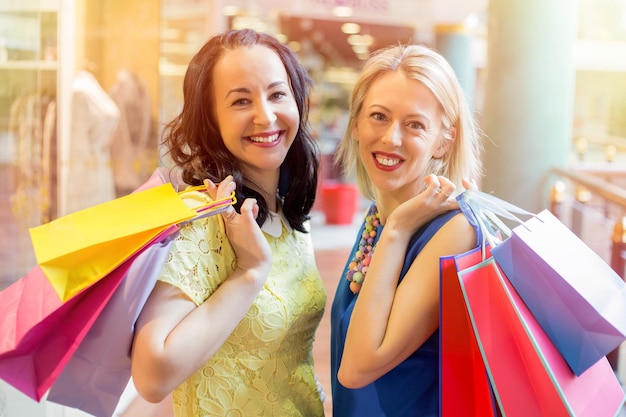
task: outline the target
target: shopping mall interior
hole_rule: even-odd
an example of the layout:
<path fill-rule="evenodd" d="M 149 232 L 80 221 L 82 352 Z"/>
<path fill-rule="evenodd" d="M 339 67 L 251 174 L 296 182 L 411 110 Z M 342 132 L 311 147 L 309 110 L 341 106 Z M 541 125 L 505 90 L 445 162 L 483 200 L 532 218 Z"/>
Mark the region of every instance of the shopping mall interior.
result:
<path fill-rule="evenodd" d="M 332 160 L 346 127 L 350 94 L 365 58 L 381 47 L 404 43 L 421 43 L 437 50 L 452 64 L 485 138 L 485 175 L 480 188 L 535 213 L 548 208 L 621 277 L 625 276 L 626 238 L 626 0 L 274 0 L 4 0 L 0 5 L 0 234 L 0 290 L 10 287 L 37 265 L 29 230 L 58 218 L 124 196 L 141 186 L 159 166 L 168 164 L 159 145 L 163 126 L 177 115 L 182 105 L 182 81 L 190 59 L 211 35 L 230 28 L 251 28 L 271 34 L 294 50 L 314 80 L 310 122 L 322 155 L 317 199 L 312 211 L 311 226 L 316 258 L 328 296 L 328 305 L 314 345 L 317 374 L 326 394 L 325 415 L 332 415 L 329 368 L 330 304 L 368 203 L 357 191 L 354 178 L 346 178 Z M 82 417 L 88 414 L 45 401 L 37 402 L 0 380 L 0 417 Z M 170 417 L 151 407 L 133 409 L 133 389 L 129 389 L 114 414 L 119 417 Z M 608 358 L 620 381 L 626 381 L 626 361 L 618 346 Z"/>

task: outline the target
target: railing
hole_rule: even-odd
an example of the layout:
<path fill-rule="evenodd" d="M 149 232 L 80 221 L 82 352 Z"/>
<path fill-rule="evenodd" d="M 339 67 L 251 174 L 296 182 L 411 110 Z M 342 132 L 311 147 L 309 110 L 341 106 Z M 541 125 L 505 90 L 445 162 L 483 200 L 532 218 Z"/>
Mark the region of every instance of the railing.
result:
<path fill-rule="evenodd" d="M 617 184 L 626 178 L 626 166 L 617 167 L 607 163 L 603 164 L 588 165 L 580 164 L 567 170 L 558 168 L 553 170 L 553 174 L 557 177 L 551 191 L 550 211 L 565 223 L 569 223 L 571 230 L 575 233 L 609 263 L 614 271 L 623 279 L 625 278 L 626 254 L 626 189 Z M 619 348 L 611 352 L 607 357 L 613 368 L 617 373 L 619 358 Z M 584 225 L 589 218 L 593 218 L 587 227 Z M 602 233 L 610 228 L 609 233 Z"/>

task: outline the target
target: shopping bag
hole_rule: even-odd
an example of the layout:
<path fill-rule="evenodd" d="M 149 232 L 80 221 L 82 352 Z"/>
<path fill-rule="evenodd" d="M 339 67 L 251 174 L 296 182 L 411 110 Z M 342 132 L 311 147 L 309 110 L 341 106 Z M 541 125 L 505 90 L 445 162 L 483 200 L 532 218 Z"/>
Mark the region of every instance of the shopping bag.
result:
<path fill-rule="evenodd" d="M 170 183 L 156 186 L 92 207 L 72 213 L 42 225 L 29 229 L 38 264 L 62 300 L 66 301 L 110 272 L 125 260 L 143 247 L 156 236 L 172 225 L 197 218 L 200 213 L 207 214 L 234 203 L 234 193 L 230 198 L 217 201 L 192 209 L 183 200 L 183 194 L 203 188 L 198 186 L 178 193 Z"/>
<path fill-rule="evenodd" d="M 55 291 L 39 266 L 34 267 L 25 277 L 20 279 L 0 293 L 0 378 L 34 400 L 39 401 L 56 379 L 83 337 L 122 280 L 128 265 L 124 264 L 98 282 L 98 285 L 93 286 L 65 303 L 60 300 Z"/>
<path fill-rule="evenodd" d="M 464 300 L 457 273 L 462 270 L 481 262 L 483 258 L 482 248 L 479 247 L 461 255 L 442 257 L 440 261 L 440 395 L 440 417 L 474 416 L 489 417 L 497 415 L 496 406 L 489 380 Z"/>
<path fill-rule="evenodd" d="M 579 375 L 574 374 L 558 350 L 541 327 L 491 256 L 482 263 L 459 272 L 459 278 L 471 320 L 498 404 L 503 414 L 508 417 L 549 416 L 595 417 L 616 416 L 624 404 L 625 396 L 620 384 L 606 358 L 600 359 Z"/>
<path fill-rule="evenodd" d="M 486 194 L 474 191 L 466 191 L 461 196 L 486 227 L 501 232 L 501 241 L 492 240 L 492 255 L 526 304 L 577 376 L 619 346 L 626 338 L 626 284 L 608 264 L 552 214 L 545 210 L 536 215 L 531 214 L 529 220 L 523 221 L 510 214 L 515 210 L 519 213 L 524 211 Z M 511 229 L 487 224 L 497 220 L 498 214 L 516 220 L 517 226 Z"/>
<path fill-rule="evenodd" d="M 177 234 L 171 234 L 163 241 L 152 245 L 137 257 L 130 267 L 124 279 L 98 317 L 49 391 L 47 400 L 52 402 L 82 410 L 96 417 L 112 417 L 122 394 L 130 379 L 131 371 L 131 349 L 136 321 L 146 301 L 156 282 L 158 275 L 169 255 L 169 250 Z"/>

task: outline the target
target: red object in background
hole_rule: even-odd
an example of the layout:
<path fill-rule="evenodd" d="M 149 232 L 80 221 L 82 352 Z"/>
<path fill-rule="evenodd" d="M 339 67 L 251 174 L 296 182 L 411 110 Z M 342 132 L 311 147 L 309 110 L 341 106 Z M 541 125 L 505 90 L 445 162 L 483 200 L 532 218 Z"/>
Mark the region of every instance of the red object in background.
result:
<path fill-rule="evenodd" d="M 327 224 L 351 224 L 358 205 L 358 190 L 355 184 L 345 183 L 334 181 L 327 181 L 322 184 L 321 190 L 322 202 L 322 208 L 325 215 Z"/>

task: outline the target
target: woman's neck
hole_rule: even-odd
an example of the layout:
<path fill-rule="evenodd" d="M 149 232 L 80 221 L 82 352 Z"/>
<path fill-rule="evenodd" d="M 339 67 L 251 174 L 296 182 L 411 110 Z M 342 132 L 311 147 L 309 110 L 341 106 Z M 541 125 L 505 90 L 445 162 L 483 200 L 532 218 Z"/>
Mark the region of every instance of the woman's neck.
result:
<path fill-rule="evenodd" d="M 262 175 L 249 175 L 249 186 L 258 192 L 266 202 L 269 210 L 273 212 L 278 212 L 278 204 L 277 193 L 279 177 L 279 172 L 277 169 L 276 175 L 270 175 L 266 173 Z"/>

